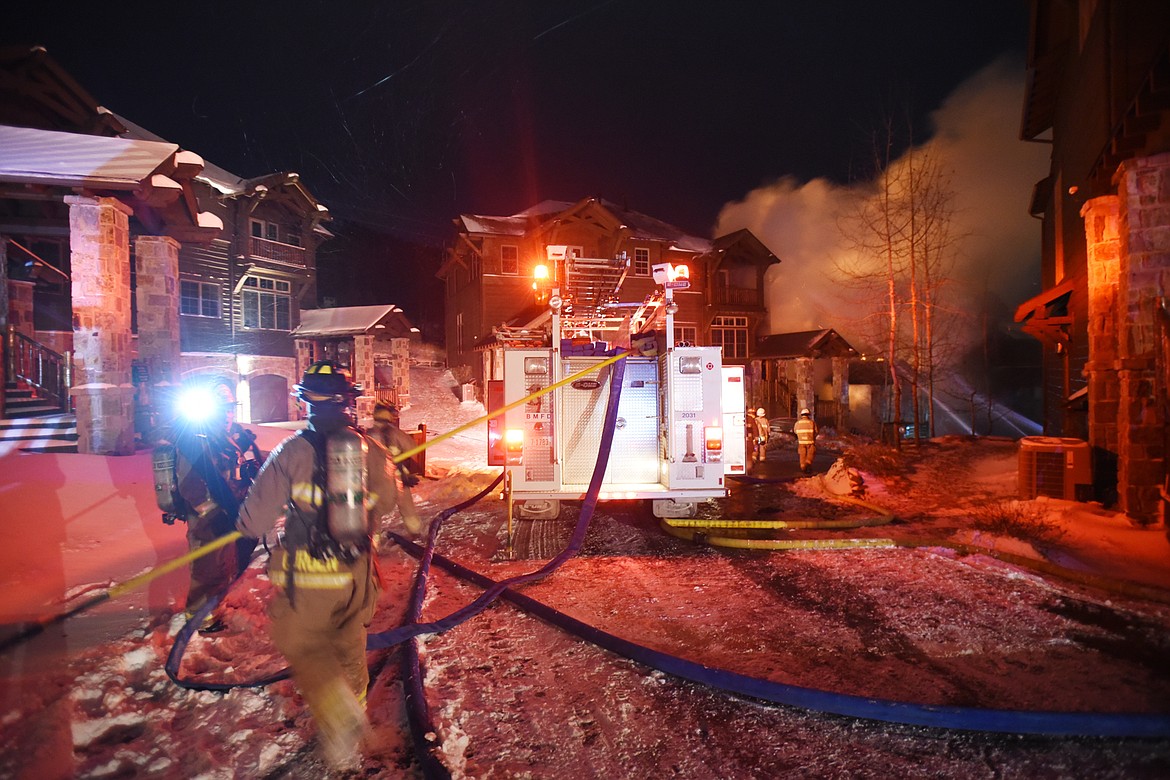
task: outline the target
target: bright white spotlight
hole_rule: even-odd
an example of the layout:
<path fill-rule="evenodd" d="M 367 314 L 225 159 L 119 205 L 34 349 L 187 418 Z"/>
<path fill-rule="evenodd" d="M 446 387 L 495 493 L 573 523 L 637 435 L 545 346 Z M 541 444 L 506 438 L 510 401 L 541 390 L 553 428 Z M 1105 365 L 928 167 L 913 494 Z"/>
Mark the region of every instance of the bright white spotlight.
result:
<path fill-rule="evenodd" d="M 207 388 L 200 387 L 187 389 L 178 397 L 177 410 L 180 415 L 191 423 L 206 423 L 222 410 L 223 403 L 219 396 Z"/>

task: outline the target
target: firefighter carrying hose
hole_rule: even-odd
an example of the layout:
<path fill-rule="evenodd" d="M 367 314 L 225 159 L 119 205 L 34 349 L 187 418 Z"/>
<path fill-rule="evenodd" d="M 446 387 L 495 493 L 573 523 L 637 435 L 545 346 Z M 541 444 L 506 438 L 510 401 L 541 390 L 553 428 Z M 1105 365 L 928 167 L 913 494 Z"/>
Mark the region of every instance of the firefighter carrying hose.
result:
<path fill-rule="evenodd" d="M 308 428 L 285 440 L 269 455 L 240 511 L 237 529 L 250 538 L 268 537 L 282 515 L 285 523 L 269 559 L 268 572 L 276 592 L 269 607 L 274 645 L 288 660 L 292 674 L 318 726 L 321 746 L 328 764 L 337 769 L 354 768 L 360 760 L 360 744 L 369 727 L 363 708 L 369 679 L 366 657 L 366 636 L 381 587 L 372 548 L 377 519 L 393 510 L 394 485 L 391 460 L 349 425 L 348 411 L 358 392 L 337 364 L 324 360 L 309 367 L 293 391 L 308 407 Z"/>

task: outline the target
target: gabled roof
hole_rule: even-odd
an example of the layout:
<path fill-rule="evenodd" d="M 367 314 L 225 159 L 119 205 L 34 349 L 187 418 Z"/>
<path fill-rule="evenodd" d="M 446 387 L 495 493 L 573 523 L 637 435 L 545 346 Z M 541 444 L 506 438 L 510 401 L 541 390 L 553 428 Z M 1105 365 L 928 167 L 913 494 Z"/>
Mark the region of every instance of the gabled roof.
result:
<path fill-rule="evenodd" d="M 0 47 L 0 123 L 17 126 L 113 137 L 123 130 L 116 117 L 103 107 L 40 46 L 14 45 Z"/>
<path fill-rule="evenodd" d="M 745 228 L 717 237 L 712 243 L 712 248 L 722 255 L 730 254 L 736 258 L 767 266 L 781 262 L 751 231 Z"/>
<path fill-rule="evenodd" d="M 754 357 L 766 359 L 825 358 L 838 357 L 856 357 L 858 352 L 834 330 L 826 329 L 777 334 L 763 337 L 757 341 Z"/>
<path fill-rule="evenodd" d="M 301 310 L 301 323 L 291 332 L 294 338 L 337 337 L 366 334 L 378 330 L 385 330 L 388 336 L 405 336 L 414 330 L 400 308 L 392 304 L 376 305 Z"/>
<path fill-rule="evenodd" d="M 522 236 L 533 229 L 558 219 L 570 217 L 575 213 L 592 205 L 606 209 L 620 225 L 628 231 L 631 238 L 663 242 L 680 251 L 703 253 L 711 250 L 711 241 L 689 235 L 673 225 L 602 199 L 589 198 L 574 203 L 554 200 L 546 200 L 526 210 L 510 216 L 460 215 L 455 224 L 464 232 L 488 235 Z"/>

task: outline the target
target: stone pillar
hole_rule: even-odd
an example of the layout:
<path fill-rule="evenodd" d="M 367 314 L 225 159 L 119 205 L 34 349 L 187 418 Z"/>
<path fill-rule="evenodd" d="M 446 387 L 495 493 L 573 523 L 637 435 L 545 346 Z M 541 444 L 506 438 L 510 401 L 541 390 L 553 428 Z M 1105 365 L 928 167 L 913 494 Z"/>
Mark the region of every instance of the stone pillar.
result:
<path fill-rule="evenodd" d="M 134 450 L 133 388 L 131 374 L 130 272 L 128 219 L 132 211 L 113 197 L 66 196 L 65 201 L 69 206 L 70 244 L 72 268 L 72 303 L 74 334 L 74 383 L 71 390 L 76 410 L 79 452 L 97 454 L 131 454 Z"/>
<path fill-rule="evenodd" d="M 315 342 L 308 339 L 296 339 L 294 343 L 296 356 L 294 369 L 295 373 L 293 385 L 299 383 L 308 367 L 315 361 L 317 352 Z M 290 413 L 290 419 L 304 419 L 306 412 L 304 404 L 290 395 L 290 403 L 296 407 Z"/>
<path fill-rule="evenodd" d="M 145 393 L 140 389 L 138 414 L 144 416 L 158 412 L 169 400 L 170 391 L 177 382 L 181 353 L 179 323 L 180 296 L 178 270 L 178 256 L 181 245 L 172 238 L 159 236 L 139 236 L 135 242 L 136 293 L 138 336 L 138 359 L 145 366 L 149 391 Z M 148 432 L 149 422 L 147 418 L 142 429 L 144 434 Z"/>
<path fill-rule="evenodd" d="M 1116 196 L 1103 196 L 1087 201 L 1081 211 L 1086 233 L 1088 288 L 1088 360 L 1085 366 L 1088 383 L 1089 415 L 1089 444 L 1095 449 L 1118 454 L 1118 423 L 1119 380 L 1116 369 L 1118 356 L 1118 331 L 1117 302 L 1120 267 L 1120 243 L 1118 229 L 1119 201 Z"/>
<path fill-rule="evenodd" d="M 812 358 L 796 358 L 796 381 L 797 415 L 801 409 L 808 408 L 815 418 L 815 411 L 814 362 Z"/>
<path fill-rule="evenodd" d="M 180 361 L 179 298 L 178 256 L 181 245 L 172 238 L 160 236 L 140 236 L 135 241 L 136 292 L 138 335 L 138 359 L 147 367 L 152 385 L 175 382 Z"/>
<path fill-rule="evenodd" d="M 837 403 L 837 418 L 834 423 L 839 433 L 848 431 L 850 422 L 849 417 L 849 392 L 848 369 L 849 359 L 845 357 L 833 357 L 831 361 L 832 367 L 832 389 L 834 399 Z"/>
<path fill-rule="evenodd" d="M 355 335 L 352 362 L 354 375 L 351 379 L 362 388 L 362 395 L 357 398 L 357 415 L 359 420 L 372 419 L 374 406 L 376 402 L 373 343 L 375 338 L 371 335 Z"/>
<path fill-rule="evenodd" d="M 1118 487 L 1120 506 L 1135 523 L 1144 525 L 1159 522 L 1166 510 L 1159 490 L 1166 478 L 1168 403 L 1165 376 L 1159 376 L 1159 362 L 1167 357 L 1160 350 L 1159 310 L 1170 287 L 1170 153 L 1126 161 L 1116 175 L 1120 205 L 1120 267 L 1118 293 L 1119 456 Z"/>

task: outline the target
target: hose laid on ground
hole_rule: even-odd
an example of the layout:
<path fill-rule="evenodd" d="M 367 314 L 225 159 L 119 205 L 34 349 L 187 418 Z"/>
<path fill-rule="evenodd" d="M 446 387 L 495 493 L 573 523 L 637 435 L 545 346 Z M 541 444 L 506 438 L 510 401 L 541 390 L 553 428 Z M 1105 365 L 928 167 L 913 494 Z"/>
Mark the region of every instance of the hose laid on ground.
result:
<path fill-rule="evenodd" d="M 708 666 L 642 646 L 581 622 L 540 602 L 511 590 L 503 590 L 502 597 L 533 614 L 600 647 L 663 672 L 726 691 L 775 703 L 824 713 L 884 722 L 968 731 L 1051 736 L 1090 736 L 1103 737 L 1170 738 L 1170 714 L 1120 713 L 1092 713 L 1003 710 L 911 703 L 831 692 L 774 682 Z M 436 564 L 460 578 L 486 588 L 498 583 L 436 553 L 432 558 Z M 405 539 L 395 535 L 395 539 L 404 549 L 417 557 L 423 553 L 422 549 Z"/>
<path fill-rule="evenodd" d="M 0 654 L 42 633 L 50 626 L 59 624 L 104 602 L 124 595 L 150 582 L 158 577 L 185 565 L 191 561 L 233 542 L 243 536 L 237 531 L 218 538 L 205 545 L 113 587 L 104 592 L 90 598 L 65 612 L 39 620 L 10 637 L 0 642 Z"/>
<path fill-rule="evenodd" d="M 185 680 L 178 676 L 183 656 L 191 638 L 204 620 L 230 589 L 230 583 L 227 589 L 215 596 L 186 623 L 177 636 L 166 664 L 166 671 L 171 680 L 181 687 L 194 690 L 226 691 L 236 687 L 258 687 L 288 678 L 290 673 L 287 668 L 256 681 L 236 683 L 214 683 Z M 591 373 L 615 364 L 614 376 L 618 384 L 618 395 L 625 364 L 623 359 L 631 353 L 623 352 L 572 374 L 517 401 L 494 410 L 489 413 L 397 455 L 392 455 L 392 462 L 398 464 L 441 441 L 484 422 Z M 433 624 L 420 625 L 405 625 L 391 631 L 367 636 L 367 649 L 379 649 L 391 647 L 419 634 L 447 630 L 485 608 L 496 597 L 483 594 L 480 602 L 467 606 L 465 610 Z M 177 567 L 241 537 L 240 532 L 236 531 L 217 539 L 213 542 L 155 570 L 152 577 Z M 499 484 L 502 475 L 479 495 L 449 510 L 443 515 L 443 519 L 479 500 Z M 76 610 L 60 618 L 65 619 L 80 610 Z M 531 576 L 548 576 L 538 572 Z M 613 416 L 616 421 L 616 407 Z"/>
<path fill-rule="evenodd" d="M 386 534 L 400 544 L 421 551 L 420 562 L 412 589 L 411 601 L 404 625 L 390 631 L 367 637 L 367 649 L 392 646 L 410 638 L 403 662 L 403 679 L 408 718 L 417 756 L 427 779 L 446 780 L 450 775 L 437 756 L 436 733 L 426 701 L 417 643 L 419 634 L 446 631 L 482 611 L 513 585 L 529 583 L 547 577 L 578 551 L 594 513 L 607 466 L 614 433 L 625 367 L 625 361 L 617 361 L 611 374 L 609 395 L 595 467 L 583 502 L 577 524 L 566 548 L 539 570 L 491 584 L 477 600 L 444 618 L 428 624 L 417 624 L 421 612 L 436 539 L 442 523 L 446 518 L 482 497 L 487 491 L 436 518 L 432 523 L 425 548 L 421 548 L 397 534 Z M 493 486 L 502 479 L 502 473 Z"/>

